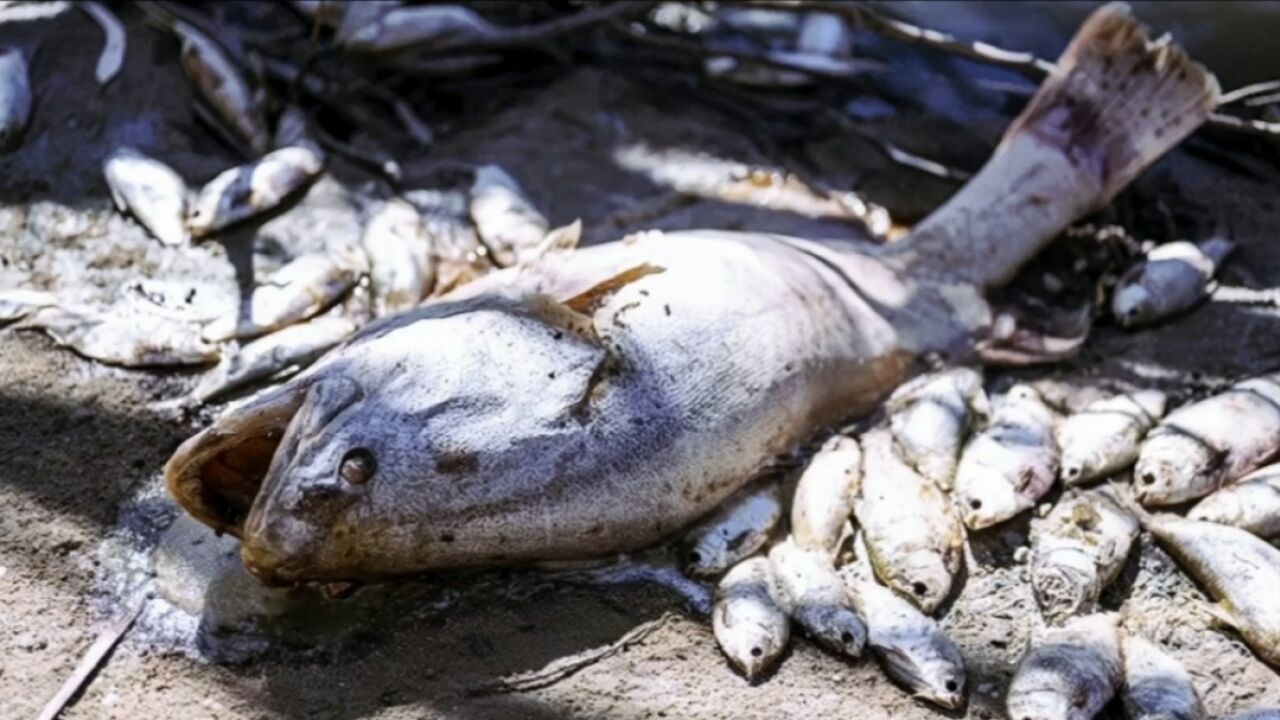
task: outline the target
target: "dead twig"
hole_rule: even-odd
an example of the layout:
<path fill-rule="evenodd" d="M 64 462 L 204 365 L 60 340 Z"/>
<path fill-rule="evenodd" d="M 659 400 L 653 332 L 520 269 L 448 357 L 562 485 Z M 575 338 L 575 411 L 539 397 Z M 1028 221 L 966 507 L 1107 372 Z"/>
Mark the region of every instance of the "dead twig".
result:
<path fill-rule="evenodd" d="M 525 26 L 494 28 L 497 32 L 489 37 L 461 37 L 443 42 L 430 48 L 406 48 L 406 50 L 419 50 L 425 55 L 447 54 L 461 50 L 471 54 L 484 50 L 523 46 L 539 45 L 564 35 L 612 20 L 638 14 L 655 4 L 648 0 L 625 0 L 605 4 L 570 15 L 545 22 Z"/>
<path fill-rule="evenodd" d="M 1271 94 L 1280 91 L 1280 80 L 1271 80 L 1245 86 L 1222 94 L 1219 102 L 1220 106 L 1229 105 L 1261 95 Z"/>
<path fill-rule="evenodd" d="M 85 653 L 77 667 L 64 683 L 57 693 L 46 705 L 37 720 L 55 720 L 73 698 L 89 681 L 136 620 L 145 606 L 145 602 L 139 602 L 135 607 L 103 631 Z"/>

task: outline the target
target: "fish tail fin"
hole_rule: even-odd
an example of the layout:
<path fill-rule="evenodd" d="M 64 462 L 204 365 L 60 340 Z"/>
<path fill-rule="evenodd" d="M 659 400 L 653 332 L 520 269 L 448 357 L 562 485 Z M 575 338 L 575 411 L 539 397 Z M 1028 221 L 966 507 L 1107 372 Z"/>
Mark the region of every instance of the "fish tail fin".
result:
<path fill-rule="evenodd" d="M 1012 123 L 990 160 L 967 185 L 915 229 L 902 247 L 916 255 L 913 259 L 943 276 L 985 286 L 1003 285 L 1030 258 L 1071 223 L 1104 206 L 1134 178 L 1203 123 L 1217 104 L 1220 90 L 1215 77 L 1165 36 L 1153 41 L 1122 2 L 1102 6 L 1087 19 L 1020 116 Z"/>

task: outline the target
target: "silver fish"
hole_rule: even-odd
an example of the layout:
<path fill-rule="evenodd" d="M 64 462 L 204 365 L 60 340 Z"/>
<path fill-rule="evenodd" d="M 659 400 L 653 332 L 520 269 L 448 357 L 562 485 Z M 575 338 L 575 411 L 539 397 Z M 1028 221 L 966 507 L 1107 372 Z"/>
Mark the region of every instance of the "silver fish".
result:
<path fill-rule="evenodd" d="M 736 668 L 749 678 L 754 678 L 773 665 L 785 649 L 790 639 L 790 622 L 777 600 L 777 585 L 769 561 L 760 555 L 745 560 L 731 568 L 718 585 L 712 616 L 713 630 L 719 646 Z"/>
<path fill-rule="evenodd" d="M 387 53 L 417 47 L 428 49 L 439 43 L 459 43 L 490 38 L 497 34 L 496 28 L 477 13 L 461 5 L 432 5 L 434 6 L 385 7 L 361 17 L 363 23 L 351 20 L 352 13 L 349 8 L 335 37 L 343 46 L 352 51 L 368 53 Z"/>
<path fill-rule="evenodd" d="M 53 306 L 40 309 L 17 326 L 43 330 L 59 344 L 70 348 L 83 356 L 108 364 L 129 367 L 145 367 L 199 365 L 215 362 L 219 356 L 219 349 L 200 338 L 199 324 L 152 312 L 115 308 L 109 313 L 88 308 Z"/>
<path fill-rule="evenodd" d="M 175 21 L 172 28 L 181 40 L 181 65 L 203 98 L 249 147 L 256 155 L 266 152 L 270 146 L 270 133 L 260 105 L 240 70 L 230 59 L 220 45 L 201 31 L 185 22 Z"/>
<path fill-rule="evenodd" d="M 1223 718 L 1223 720 L 1280 720 L 1280 707 L 1275 708 L 1260 708 L 1236 714 Z"/>
<path fill-rule="evenodd" d="M 23 53 L 18 48 L 11 48 L 0 53 L 0 151 L 12 150 L 18 143 L 30 119 L 33 102 L 27 63 Z"/>
<path fill-rule="evenodd" d="M 1280 604 L 1276 600 L 1280 595 L 1280 550 L 1244 530 L 1214 523 L 1195 521 L 1167 515 L 1158 515 L 1143 519 L 1143 525 L 1191 577 L 1207 590 L 1220 603 L 1215 607 L 1217 618 L 1235 629 L 1260 658 L 1274 665 L 1280 665 Z"/>
<path fill-rule="evenodd" d="M 166 245 L 179 245 L 187 242 L 186 213 L 188 190 L 183 179 L 168 166 L 131 148 L 122 148 L 111 154 L 103 163 L 103 172 L 115 204 L 121 212 L 128 212 L 156 238 Z"/>
<path fill-rule="evenodd" d="M 1051 629 L 1028 650 L 1018 665 L 1009 687 L 1006 702 L 1007 715 L 1015 720 L 1091 720 L 1114 696 L 1120 687 L 1122 671 L 1117 622 L 1115 614 L 1106 613 L 1074 618 L 1063 627 Z"/>
<path fill-rule="evenodd" d="M 939 488 L 916 473 L 897 456 L 892 437 L 886 429 L 875 429 L 863 435 L 861 442 L 864 455 L 863 477 L 855 503 L 856 518 L 863 531 L 871 563 L 878 577 L 925 612 L 932 613 L 949 596 L 956 576 L 962 566 L 964 533 L 958 516 Z"/>
<path fill-rule="evenodd" d="M 1150 432 L 1140 450 L 1134 473 L 1135 496 L 1143 505 L 1154 506 L 1171 505 L 1204 496 L 1261 466 L 1280 450 L 1280 373 L 1241 381 L 1225 392 L 1175 410 Z"/>
<path fill-rule="evenodd" d="M 1234 248 L 1234 244 L 1227 240 L 1215 238 L 1198 244 L 1180 241 L 1160 245 L 1151 251 L 1143 262 L 1127 271 L 1117 284 L 1112 301 L 1112 312 L 1121 326 L 1130 328 L 1154 324 L 1194 305 L 1205 297 L 1208 284 L 1221 264 Z"/>
<path fill-rule="evenodd" d="M 1273 464 L 1252 472 L 1237 481 L 1210 494 L 1191 509 L 1187 515 L 1188 519 L 1219 523 L 1240 528 L 1266 539 L 1280 538 L 1280 464 Z"/>
<path fill-rule="evenodd" d="M 859 656 L 866 641 L 867 629 L 852 607 L 849 595 L 829 553 L 802 549 L 789 538 L 770 549 L 769 560 L 778 583 L 780 603 L 785 610 L 811 637 L 831 651 L 852 657 Z"/>
<path fill-rule="evenodd" d="M 803 549 L 831 553 L 835 552 L 843 531 L 850 518 L 861 475 L 862 457 L 857 441 L 849 437 L 837 435 L 827 441 L 811 459 L 798 480 L 792 500 L 790 514 L 792 536 L 796 545 Z"/>
<path fill-rule="evenodd" d="M 215 369 L 203 379 L 192 393 L 194 400 L 206 402 L 277 374 L 291 366 L 299 365 L 304 366 L 351 335 L 357 329 L 355 322 L 340 316 L 324 316 L 279 330 L 246 344 L 233 354 L 226 355 Z"/>
<path fill-rule="evenodd" d="M 1046 617 L 1052 622 L 1059 622 L 1070 616 L 1094 612 L 1101 592 L 1118 576 L 1139 533 L 1139 522 L 1105 490 L 1094 490 L 1061 500 L 1044 520 L 1033 523 L 1031 533 L 1032 553 L 1030 563 L 1031 584 L 1036 598 Z"/>
<path fill-rule="evenodd" d="M 1082 412 L 1071 415 L 1057 426 L 1056 439 L 1061 452 L 1061 477 L 1067 486 L 1077 485 L 1109 475 L 1129 467 L 1137 460 L 1140 443 L 1146 434 L 1165 413 L 1166 397 L 1161 391 L 1146 390 L 1104 399 L 1091 403 Z"/>
<path fill-rule="evenodd" d="M 895 391 L 886 404 L 891 429 L 907 461 L 923 476 L 945 490 L 951 490 L 961 449 L 973 420 L 986 417 L 990 411 L 980 372 L 967 368 L 956 368 L 926 375 L 912 381 Z"/>
<path fill-rule="evenodd" d="M 324 157 L 311 144 L 301 144 L 272 151 L 253 163 L 229 169 L 216 176 L 202 187 L 192 205 L 187 221 L 188 230 L 194 238 L 203 238 L 232 225 L 273 210 L 308 187 L 324 169 Z"/>
<path fill-rule="evenodd" d="M 532 205 L 514 178 L 495 164 L 477 167 L 470 195 L 470 214 L 481 239 L 499 265 L 509 266 L 517 263 L 539 245 L 550 229 L 547 219 Z"/>
<path fill-rule="evenodd" d="M 217 318 L 204 326 L 203 337 L 210 342 L 223 342 L 231 339 L 256 337 L 315 316 L 329 307 L 354 286 L 364 270 L 364 258 L 351 251 L 346 250 L 323 255 L 319 254 L 305 255 L 290 262 L 258 285 L 235 313 Z"/>
<path fill-rule="evenodd" d="M 686 573 L 695 576 L 718 575 L 761 549 L 775 532 L 783 513 L 780 491 L 777 482 L 765 482 L 757 486 L 745 488 L 727 501 L 710 517 L 703 521 L 686 536 L 681 554 L 684 559 Z"/>
<path fill-rule="evenodd" d="M 973 529 L 985 528 L 1007 520 L 1032 507 L 1051 487 L 1057 475 L 1058 461 L 1056 443 L 1053 436 L 1056 417 L 1034 388 L 1020 384 L 1013 387 L 994 407 L 990 424 L 966 444 L 956 471 L 955 497 L 965 525 Z"/>
<path fill-rule="evenodd" d="M 362 244 L 369 260 L 371 285 L 375 316 L 391 314 L 414 307 L 429 294 L 435 281 L 435 261 L 425 223 L 416 207 L 399 197 L 384 202 L 368 220 L 362 236 Z"/>
<path fill-rule="evenodd" d="M 1123 698 L 1127 717 L 1131 720 L 1206 720 L 1207 716 L 1199 696 L 1185 667 L 1147 639 L 1138 635 L 1126 634 L 1121 645 L 1124 666 L 1124 685 Z"/>
<path fill-rule="evenodd" d="M 51 293 L 36 290 L 17 288 L 19 289 L 0 290 L 0 322 L 9 322 L 21 319 L 42 308 L 49 307 L 56 305 L 56 297 Z"/>

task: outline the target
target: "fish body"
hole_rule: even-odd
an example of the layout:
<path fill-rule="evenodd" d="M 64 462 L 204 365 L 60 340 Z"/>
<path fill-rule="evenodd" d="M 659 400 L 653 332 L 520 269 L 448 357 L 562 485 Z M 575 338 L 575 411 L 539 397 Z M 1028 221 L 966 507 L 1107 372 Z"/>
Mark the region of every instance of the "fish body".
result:
<path fill-rule="evenodd" d="M 480 238 L 501 266 L 510 266 L 523 259 L 536 248 L 550 230 L 549 222 L 531 203 L 515 179 L 499 166 L 486 165 L 477 168 L 470 194 L 470 213 Z"/>
<path fill-rule="evenodd" d="M 1232 715 L 1222 720 L 1280 720 L 1280 707 L 1275 708 L 1260 708 Z"/>
<path fill-rule="evenodd" d="M 1060 469 L 1064 484 L 1071 486 L 1091 481 L 1114 473 L 1129 467 L 1137 460 L 1139 447 L 1144 436 L 1163 416 L 1166 405 L 1166 397 L 1161 391 L 1148 390 L 1104 399 L 1091 403 L 1081 412 L 1069 416 L 1057 427 L 1056 438 L 1061 452 Z"/>
<path fill-rule="evenodd" d="M 980 529 L 1005 521 L 1030 508 L 1050 489 L 1057 475 L 1058 459 L 1054 433 L 1055 416 L 1035 389 L 1027 385 L 1015 385 L 994 407 L 990 424 L 966 444 L 956 471 L 955 496 L 964 524 L 973 529 Z"/>
<path fill-rule="evenodd" d="M 687 574 L 697 576 L 717 575 L 759 551 L 774 533 L 783 514 L 780 491 L 776 483 L 767 482 L 758 486 L 745 488 L 727 501 L 687 536 L 682 554 Z"/>
<path fill-rule="evenodd" d="M 130 148 L 124 148 L 113 153 L 104 161 L 103 172 L 115 204 L 123 212 L 128 212 L 156 238 L 166 245 L 179 245 L 187 242 L 186 216 L 188 191 L 185 181 L 167 165 Z"/>
<path fill-rule="evenodd" d="M 1127 717 L 1131 720 L 1206 720 L 1207 716 L 1199 696 L 1185 667 L 1143 636 L 1126 634 L 1122 642 L 1124 681 L 1123 698 Z"/>
<path fill-rule="evenodd" d="M 864 534 L 870 561 L 878 577 L 887 585 L 928 614 L 936 610 L 949 595 L 963 561 L 963 529 L 955 510 L 936 485 L 924 479 L 897 456 L 891 434 L 882 428 L 863 434 L 864 474 L 855 503 L 855 515 Z"/>
<path fill-rule="evenodd" d="M 754 678 L 774 664 L 785 649 L 790 638 L 790 621 L 778 602 L 777 582 L 767 557 L 757 556 L 743 561 L 731 568 L 718 585 L 712 615 L 713 630 L 718 644 L 734 666 L 748 678 Z"/>
<path fill-rule="evenodd" d="M 188 230 L 194 238 L 203 238 L 250 218 L 272 211 L 288 200 L 296 196 L 313 182 L 324 169 L 324 157 L 314 145 L 305 143 L 274 150 L 252 163 L 228 169 L 213 178 L 200 189 L 191 206 L 187 221 Z"/>
<path fill-rule="evenodd" d="M 853 609 L 847 590 L 828 552 L 801 549 L 790 538 L 772 547 L 769 553 L 769 560 L 778 583 L 780 601 L 783 608 L 815 640 L 831 651 L 852 657 L 859 656 L 867 639 L 866 626 Z"/>
<path fill-rule="evenodd" d="M 1280 373 L 1253 378 L 1237 383 L 1225 392 L 1175 410 L 1150 432 L 1140 449 L 1134 473 L 1135 498 L 1145 506 L 1172 505 L 1201 497 L 1261 466 L 1280 450 Z"/>
<path fill-rule="evenodd" d="M 835 552 L 843 531 L 850 518 L 861 474 L 861 451 L 855 439 L 837 434 L 826 442 L 810 461 L 798 480 L 791 504 L 791 531 L 795 544 L 803 549 L 829 553 Z"/>
<path fill-rule="evenodd" d="M 28 66 L 23 53 L 18 48 L 11 48 L 0 53 L 0 151 L 8 151 L 17 146 L 30 119 L 33 103 Z"/>
<path fill-rule="evenodd" d="M 176 21 L 172 27 L 181 40 L 181 65 L 203 98 L 249 147 L 256 155 L 266 152 L 270 146 L 270 134 L 261 109 L 244 76 L 219 45 L 200 30 L 184 22 Z"/>
<path fill-rule="evenodd" d="M 1218 490 L 1206 497 L 1190 510 L 1187 517 L 1191 519 L 1224 524 L 1243 529 L 1265 539 L 1274 539 L 1280 537 L 1280 465 L 1273 464 L 1252 472 L 1234 483 Z"/>
<path fill-rule="evenodd" d="M 982 386 L 982 376 L 978 371 L 967 368 L 956 368 L 926 375 L 909 382 L 893 393 L 886 406 L 890 421 L 890 427 L 906 459 L 919 473 L 945 490 L 952 490 L 960 452 L 973 419 L 989 414 L 988 401 Z"/>
<path fill-rule="evenodd" d="M 338 39 L 349 50 L 367 53 L 387 53 L 417 47 L 428 49 L 437 44 L 453 44 L 486 39 L 495 35 L 497 31 L 487 20 L 468 8 L 456 5 L 397 7 L 397 4 L 383 3 L 380 10 L 362 15 L 360 24 L 351 20 L 353 14 L 349 8 L 339 28 Z"/>
<path fill-rule="evenodd" d="M 1116 618 L 1111 614 L 1095 614 L 1073 619 L 1062 627 L 1049 629 L 1041 639 L 1030 647 L 1020 662 L 1010 683 L 1006 700 L 1007 716 L 1018 720 L 1090 720 L 1113 698 L 1120 687 L 1122 675 L 1122 663 Z"/>
<path fill-rule="evenodd" d="M 334 253 L 304 255 L 288 263 L 256 287 L 235 314 L 218 318 L 205 325 L 203 336 L 208 342 L 223 342 L 231 339 L 257 337 L 314 316 L 328 308 L 354 286 L 363 271 L 364 259 L 349 251 L 339 251 Z"/>
<path fill-rule="evenodd" d="M 42 308 L 49 307 L 56 305 L 56 298 L 52 293 L 30 289 L 16 288 L 17 289 L 0 290 L 0 322 L 9 322 L 21 319 Z"/>
<path fill-rule="evenodd" d="M 104 312 L 89 308 L 50 306 L 38 310 L 21 323 L 19 327 L 43 330 L 59 344 L 71 348 L 83 356 L 108 364 L 129 367 L 155 367 L 197 365 L 215 362 L 220 354 L 218 348 L 201 338 L 198 324 L 151 312 L 116 309 Z"/>
<path fill-rule="evenodd" d="M 1138 521 L 1105 491 L 1095 490 L 1062 499 L 1044 520 L 1033 523 L 1031 537 L 1032 552 L 1030 563 L 1032 589 L 1038 602 L 1048 620 L 1057 622 L 1074 615 L 1095 612 L 1101 591 L 1119 575 L 1139 531 Z"/>
<path fill-rule="evenodd" d="M 1216 238 L 1199 244 L 1183 241 L 1177 241 L 1161 245 L 1150 252 L 1143 262 L 1127 271 L 1117 284 L 1112 301 L 1112 311 L 1120 325 L 1130 328 L 1154 324 L 1194 305 L 1205 296 L 1208 284 L 1221 264 L 1235 246 L 1230 241 Z"/>
<path fill-rule="evenodd" d="M 385 202 L 368 220 L 362 236 L 362 244 L 369 260 L 371 286 L 376 317 L 391 314 L 414 307 L 429 294 L 435 280 L 435 262 L 427 229 L 418 210 L 410 203 L 398 198 Z"/>
<path fill-rule="evenodd" d="M 224 356 L 218 367 L 202 380 L 193 393 L 193 397 L 200 402 L 206 402 L 275 375 L 291 366 L 306 365 L 356 331 L 356 324 L 347 318 L 336 316 L 322 316 L 303 323 L 283 328 L 246 344 L 233 354 Z"/>

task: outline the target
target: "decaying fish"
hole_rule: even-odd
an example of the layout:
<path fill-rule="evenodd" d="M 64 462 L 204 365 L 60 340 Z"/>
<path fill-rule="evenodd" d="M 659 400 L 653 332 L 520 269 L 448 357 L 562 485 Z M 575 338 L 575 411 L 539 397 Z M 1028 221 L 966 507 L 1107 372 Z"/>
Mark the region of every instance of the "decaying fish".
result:
<path fill-rule="evenodd" d="M 19 324 L 18 328 L 43 330 L 59 344 L 70 348 L 84 356 L 103 363 L 128 367 L 145 367 L 199 365 L 215 362 L 219 356 L 219 349 L 203 340 L 197 323 L 135 308 L 113 308 L 109 313 L 88 308 L 52 306 L 39 310 Z"/>
<path fill-rule="evenodd" d="M 308 143 L 282 148 L 272 151 L 253 163 L 229 169 L 216 176 L 201 188 L 193 203 L 187 221 L 188 230 L 194 238 L 203 238 L 232 225 L 273 210 L 305 189 L 319 176 L 324 166 L 324 157 L 315 146 Z"/>
<path fill-rule="evenodd" d="M 1016 720 L 1090 720 L 1114 697 L 1120 686 L 1122 669 L 1117 620 L 1114 614 L 1102 613 L 1072 619 L 1062 627 L 1049 629 L 1039 641 L 1034 643 L 1021 660 L 1009 686 L 1006 704 L 1008 716 Z"/>
<path fill-rule="evenodd" d="M 1060 474 L 1067 486 L 1077 485 L 1109 475 L 1129 467 L 1137 460 L 1140 442 L 1164 414 L 1167 400 L 1163 392 L 1152 390 L 1145 390 L 1104 399 L 1091 403 L 1081 412 L 1070 416 L 1057 426 L 1056 439 L 1061 452 L 1060 463 Z"/>
<path fill-rule="evenodd" d="M 1134 473 L 1135 496 L 1142 505 L 1155 506 L 1170 505 L 1202 497 L 1260 467 L 1280 450 L 1280 373 L 1248 379 L 1236 384 L 1225 392 L 1177 409 L 1152 430 L 1140 449 Z"/>
<path fill-rule="evenodd" d="M 1143 636 L 1126 634 L 1122 642 L 1124 683 L 1123 698 L 1127 717 L 1131 720 L 1206 720 L 1207 716 L 1199 696 L 1185 667 Z"/>
<path fill-rule="evenodd" d="M 1054 436 L 1055 415 L 1035 389 L 1027 385 L 1014 385 L 994 406 L 990 424 L 966 444 L 956 471 L 955 495 L 965 525 L 974 529 L 981 529 L 1007 520 L 1032 507 L 1051 487 L 1056 477 L 1058 465 L 1057 448 Z"/>
<path fill-rule="evenodd" d="M 1188 519 L 1220 523 L 1245 530 L 1265 539 L 1280 538 L 1280 464 L 1273 464 L 1262 468 L 1247 475 L 1232 484 L 1215 491 L 1192 508 L 1187 515 Z"/>
<path fill-rule="evenodd" d="M 435 260 L 425 223 L 416 207 L 399 197 L 384 202 L 369 218 L 362 236 L 362 244 L 369 261 L 371 286 L 375 316 L 387 315 L 414 307 L 429 294 L 435 281 Z"/>
<path fill-rule="evenodd" d="M 495 267 L 489 256 L 488 250 L 481 242 L 476 229 L 469 216 L 469 196 L 465 193 L 428 190 L 409 190 L 402 196 L 417 208 L 423 219 L 431 245 L 436 278 L 431 295 L 436 296 L 443 295 L 492 271 Z"/>
<path fill-rule="evenodd" d="M 981 372 L 968 368 L 956 368 L 926 375 L 909 382 L 894 392 L 886 404 L 891 429 L 905 460 L 923 476 L 949 492 L 952 488 L 960 451 L 974 418 L 989 415 L 988 400 L 983 389 Z"/>
<path fill-rule="evenodd" d="M 1217 618 L 1235 629 L 1259 657 L 1274 665 L 1280 665 L 1280 601 L 1280 550 L 1254 535 L 1240 529 L 1214 523 L 1191 520 L 1169 515 L 1157 515 L 1143 518 L 1143 525 L 1190 576 L 1217 600 L 1216 612 Z"/>
<path fill-rule="evenodd" d="M 865 625 L 852 608 L 848 592 L 828 552 L 801 549 L 789 538 L 770 549 L 769 558 L 779 589 L 779 601 L 788 614 L 815 640 L 831 651 L 852 657 L 859 656 L 866 641 L 867 630 Z"/>
<path fill-rule="evenodd" d="M 510 266 L 520 261 L 540 243 L 550 229 L 549 223 L 526 197 L 516 180 L 500 167 L 493 165 L 485 165 L 477 168 L 470 196 L 470 213 L 480 238 L 498 264 L 503 267 Z"/>
<path fill-rule="evenodd" d="M 245 298 L 236 312 L 213 320 L 204 327 L 203 336 L 209 343 L 256 337 L 315 316 L 329 307 L 353 287 L 364 271 L 365 259 L 354 251 L 341 250 L 326 254 L 305 255 L 290 262 L 255 287 L 250 297 Z"/>
<path fill-rule="evenodd" d="M 757 486 L 745 488 L 726 502 L 686 536 L 681 555 L 684 559 L 686 572 L 694 576 L 717 575 L 760 550 L 774 533 L 783 514 L 780 490 L 776 482 L 764 482 Z"/>
<path fill-rule="evenodd" d="M 226 355 L 215 369 L 201 381 L 192 394 L 196 401 L 205 402 L 235 391 L 255 382 L 276 375 L 290 366 L 304 366 L 351 335 L 356 329 L 356 324 L 349 319 L 339 316 L 324 316 L 284 328 L 246 344 L 233 354 Z"/>
<path fill-rule="evenodd" d="M 121 212 L 128 212 L 156 238 L 166 245 L 179 245 L 187 242 L 186 213 L 188 191 L 185 181 L 167 165 L 130 148 L 123 148 L 111 154 L 103 163 L 103 171 L 114 202 Z"/>
<path fill-rule="evenodd" d="M 0 290 L 0 323 L 9 322 L 21 319 L 42 308 L 54 306 L 57 302 L 56 298 L 52 293 L 36 290 L 19 288 L 17 289 Z"/>
<path fill-rule="evenodd" d="M 1198 244 L 1180 241 L 1160 245 L 1151 251 L 1142 263 L 1130 269 L 1119 281 L 1113 295 L 1112 311 L 1119 324 L 1125 327 L 1137 327 L 1156 323 L 1191 307 L 1205 297 L 1207 287 L 1217 269 L 1234 248 L 1234 243 L 1224 239 L 1214 238 Z"/>
<path fill-rule="evenodd" d="M 885 429 L 875 429 L 862 436 L 863 476 L 855 502 L 855 514 L 863 533 L 871 563 L 879 579 L 927 613 L 935 611 L 950 594 L 954 581 L 963 561 L 964 532 L 955 510 L 939 488 L 916 473 L 897 454 L 892 436 Z"/>
<path fill-rule="evenodd" d="M 717 642 L 732 664 L 748 678 L 754 678 L 772 665 L 784 651 L 790 639 L 790 620 L 778 602 L 777 582 L 767 557 L 757 556 L 743 561 L 731 568 L 718 585 L 712 616 L 713 628 Z"/>
<path fill-rule="evenodd" d="M 181 65 L 201 95 L 220 117 L 255 154 L 265 153 L 270 148 L 270 133 L 261 107 L 244 76 L 218 43 L 201 31 L 185 22 L 175 21 L 172 26 L 181 41 Z"/>
<path fill-rule="evenodd" d="M 1101 489 L 1062 498 L 1045 520 L 1033 523 L 1031 534 L 1032 553 L 1030 564 L 1031 583 L 1036 598 L 1046 617 L 1052 622 L 1059 622 L 1070 616 L 1095 612 L 1101 591 L 1119 575 L 1139 531 L 1138 521 L 1119 503 L 1112 498 L 1109 490 Z"/>
<path fill-rule="evenodd" d="M 431 6 L 384 7 L 358 24 L 350 20 L 351 10 L 346 11 L 348 15 L 343 20 L 337 37 L 348 50 L 371 53 L 386 53 L 418 47 L 428 49 L 439 43 L 457 43 L 484 39 L 494 36 L 497 31 L 489 22 L 469 8 L 458 5 L 429 5 Z"/>
<path fill-rule="evenodd" d="M 798 480 L 792 500 L 790 513 L 791 533 L 796 545 L 807 550 L 834 553 L 852 513 L 852 506 L 861 475 L 861 453 L 857 441 L 847 436 L 837 435 L 829 439 L 811 459 Z"/>
<path fill-rule="evenodd" d="M 0 151 L 11 150 L 18 144 L 30 118 L 32 107 L 32 94 L 27 63 L 22 51 L 16 48 L 11 48 L 0 53 Z"/>
<path fill-rule="evenodd" d="M 1171 43 L 1154 43 L 1122 7 L 1109 6 L 1094 13 L 987 165 L 917 231 L 888 247 L 867 247 L 762 234 L 707 231 L 652 233 L 545 257 L 536 270 L 500 269 L 412 310 L 376 321 L 289 382 L 234 409 L 180 447 L 166 467 L 167 486 L 193 517 L 240 538 L 246 566 L 267 582 L 373 579 L 452 567 L 597 558 L 654 544 L 717 507 L 763 468 L 829 423 L 870 410 L 910 374 L 913 359 L 926 352 L 964 352 L 989 322 L 983 288 L 999 285 L 1078 216 L 1103 206 L 1139 172 L 1195 128 L 1216 104 L 1216 82 Z M 960 526 L 938 489 L 897 461 L 919 491 L 896 529 L 881 528 L 885 548 L 880 569 L 920 602 L 937 607 L 960 560 Z M 894 533 L 922 525 L 922 516 L 934 517 L 924 535 L 890 543 Z"/>

